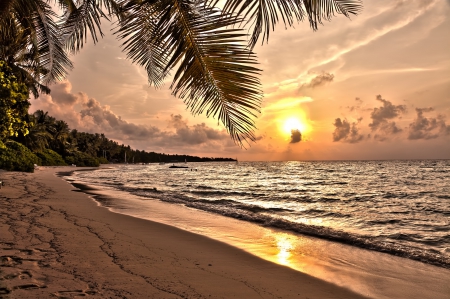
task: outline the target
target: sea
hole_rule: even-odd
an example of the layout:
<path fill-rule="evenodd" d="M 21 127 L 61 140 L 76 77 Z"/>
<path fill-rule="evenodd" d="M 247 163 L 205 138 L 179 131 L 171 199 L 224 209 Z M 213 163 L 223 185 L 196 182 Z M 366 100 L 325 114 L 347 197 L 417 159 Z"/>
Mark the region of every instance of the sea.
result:
<path fill-rule="evenodd" d="M 147 203 L 156 201 L 223 216 L 266 228 L 322 239 L 418 261 L 440 267 L 450 269 L 450 160 L 395 160 L 391 161 L 299 161 L 277 162 L 219 162 L 176 164 L 187 168 L 169 168 L 170 164 L 149 164 L 145 165 L 119 164 L 93 171 L 75 171 L 69 180 L 99 189 L 131 195 L 139 201 L 139 205 L 128 204 L 121 212 L 142 218 L 142 207 Z M 99 204 L 109 207 L 114 207 L 120 212 L 119 196 L 115 199 L 98 197 Z"/>

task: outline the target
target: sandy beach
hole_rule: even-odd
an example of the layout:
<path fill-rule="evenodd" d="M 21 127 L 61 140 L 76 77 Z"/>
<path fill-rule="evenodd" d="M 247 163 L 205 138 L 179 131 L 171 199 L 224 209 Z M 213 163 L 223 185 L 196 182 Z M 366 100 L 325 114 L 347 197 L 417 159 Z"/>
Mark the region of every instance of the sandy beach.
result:
<path fill-rule="evenodd" d="M 97 205 L 88 195 L 77 191 L 74 187 L 54 174 L 58 171 L 72 170 L 68 168 L 42 168 L 35 173 L 1 172 L 1 179 L 6 183 L 0 191 L 0 298 L 75 298 L 79 297 L 102 298 L 322 298 L 364 298 L 348 290 L 288 268 L 261 259 L 229 245 L 166 225 L 111 212 Z"/>

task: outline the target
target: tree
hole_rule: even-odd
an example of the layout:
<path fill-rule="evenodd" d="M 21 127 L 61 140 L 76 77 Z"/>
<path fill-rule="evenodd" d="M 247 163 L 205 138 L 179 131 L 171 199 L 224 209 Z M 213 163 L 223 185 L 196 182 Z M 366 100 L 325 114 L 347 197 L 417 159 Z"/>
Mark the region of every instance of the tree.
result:
<path fill-rule="evenodd" d="M 27 135 L 31 124 L 27 121 L 28 113 L 28 109 L 30 104 L 28 100 L 28 91 L 25 84 L 18 82 L 17 78 L 12 74 L 12 70 L 8 67 L 4 61 L 0 61 L 0 141 L 3 141 L 12 136 L 16 136 L 20 133 Z"/>
<path fill-rule="evenodd" d="M 42 0 L 2 0 L 0 7 L 0 59 L 6 62 L 20 82 L 25 83 L 31 93 L 37 98 L 40 92 L 49 93 L 48 85 L 56 80 L 64 78 L 72 66 L 64 47 L 60 29 L 58 25 L 54 20 L 57 16 L 48 3 L 54 1 Z"/>
<path fill-rule="evenodd" d="M 65 76 L 72 65 L 63 47 L 72 52 L 77 52 L 83 47 L 88 31 L 95 43 L 101 34 L 101 18 L 117 17 L 118 22 L 117 37 L 123 41 L 123 49 L 131 60 L 147 69 L 149 84 L 159 87 L 172 70 L 176 69 L 171 87 L 173 94 L 182 98 L 193 114 L 207 113 L 222 122 L 235 142 L 241 145 L 245 142 L 254 141 L 255 118 L 259 112 L 262 95 L 256 57 L 252 50 L 262 34 L 262 41 L 268 41 L 269 34 L 281 20 L 288 27 L 307 18 L 313 30 L 317 29 L 319 24 L 337 14 L 342 14 L 348 17 L 352 14 L 357 14 L 361 8 L 360 0 L 225 0 L 223 8 L 218 8 L 219 1 L 198 0 L 2 0 L 0 7 L 0 34 L 6 36 L 3 40 L 11 44 L 24 45 L 19 47 L 29 59 L 24 60 L 18 55 L 7 62 L 18 66 L 21 61 L 29 61 L 27 65 L 31 77 L 46 87 L 48 83 Z M 52 2 L 58 3 L 63 12 L 58 25 L 51 19 L 56 15 L 48 5 Z M 247 24 L 254 29 L 248 41 L 244 29 Z M 24 36 L 17 41 L 12 39 L 14 32 Z"/>

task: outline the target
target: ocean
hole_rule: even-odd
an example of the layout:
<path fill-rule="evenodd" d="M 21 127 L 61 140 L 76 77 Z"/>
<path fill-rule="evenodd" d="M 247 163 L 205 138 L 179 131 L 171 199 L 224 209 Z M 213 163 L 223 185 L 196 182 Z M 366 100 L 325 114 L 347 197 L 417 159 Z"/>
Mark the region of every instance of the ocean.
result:
<path fill-rule="evenodd" d="M 361 248 L 382 252 L 450 269 L 450 160 L 402 160 L 398 161 L 324 161 L 187 163 L 188 169 L 169 169 L 170 164 L 130 165 L 118 165 L 93 171 L 76 171 L 69 179 L 73 181 L 111 192 L 116 191 L 132 195 L 140 200 L 139 206 L 125 205 L 122 212 L 138 217 L 142 217 L 142 206 L 154 199 L 160 201 L 237 219 L 264 227 L 338 242 Z M 120 201 L 98 197 L 97 201 L 102 205 L 115 208 L 120 211 Z"/>

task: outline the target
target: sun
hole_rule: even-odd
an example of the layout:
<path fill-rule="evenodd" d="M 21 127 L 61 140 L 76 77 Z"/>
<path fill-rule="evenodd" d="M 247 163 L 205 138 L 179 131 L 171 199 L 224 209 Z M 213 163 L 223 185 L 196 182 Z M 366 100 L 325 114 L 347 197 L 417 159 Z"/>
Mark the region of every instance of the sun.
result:
<path fill-rule="evenodd" d="M 286 133 L 290 134 L 292 130 L 299 130 L 300 132 L 304 132 L 305 128 L 305 126 L 298 118 L 294 117 L 289 117 L 291 118 L 286 119 L 283 126 L 283 131 Z"/>

